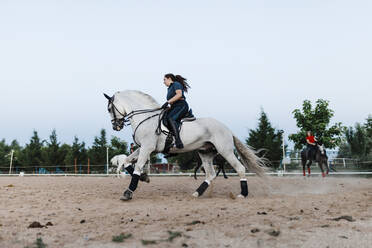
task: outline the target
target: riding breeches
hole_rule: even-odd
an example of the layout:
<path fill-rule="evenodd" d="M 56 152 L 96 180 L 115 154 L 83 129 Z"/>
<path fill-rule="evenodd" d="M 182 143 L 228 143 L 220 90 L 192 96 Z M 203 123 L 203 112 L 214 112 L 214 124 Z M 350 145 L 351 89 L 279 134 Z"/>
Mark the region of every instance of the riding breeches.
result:
<path fill-rule="evenodd" d="M 189 107 L 186 101 L 184 100 L 180 100 L 171 105 L 171 107 L 167 112 L 167 117 L 166 115 L 167 120 L 173 120 L 176 124 L 177 128 L 179 128 L 180 122 L 183 117 L 186 116 L 189 110 Z"/>

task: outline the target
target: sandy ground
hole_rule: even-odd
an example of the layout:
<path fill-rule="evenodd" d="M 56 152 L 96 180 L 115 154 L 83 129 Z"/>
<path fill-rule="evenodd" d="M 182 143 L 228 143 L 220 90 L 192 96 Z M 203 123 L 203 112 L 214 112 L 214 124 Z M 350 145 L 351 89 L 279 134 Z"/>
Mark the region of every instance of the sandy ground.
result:
<path fill-rule="evenodd" d="M 264 180 L 254 177 L 248 177 L 250 196 L 246 199 L 232 199 L 230 192 L 236 195 L 240 190 L 238 177 L 231 177 L 227 180 L 218 177 L 202 197 L 195 199 L 191 195 L 201 182 L 202 178 L 197 181 L 189 177 L 178 177 L 166 178 L 152 177 L 150 184 L 140 183 L 133 200 L 129 202 L 122 202 L 118 199 L 129 183 L 129 179 L 68 177 L 0 177 L 0 247 L 37 247 L 36 242 L 38 237 L 49 247 L 219 247 L 372 247 L 372 179 L 352 178 L 325 178 L 316 177 L 304 178 L 300 177 L 284 178 L 270 177 Z M 42 228 L 27 228 L 34 220 L 43 225 L 50 221 L 54 225 Z M 133 235 L 120 243 L 112 241 L 113 237 L 122 234 Z M 353 221 L 332 219 L 344 215 L 352 216 Z"/>

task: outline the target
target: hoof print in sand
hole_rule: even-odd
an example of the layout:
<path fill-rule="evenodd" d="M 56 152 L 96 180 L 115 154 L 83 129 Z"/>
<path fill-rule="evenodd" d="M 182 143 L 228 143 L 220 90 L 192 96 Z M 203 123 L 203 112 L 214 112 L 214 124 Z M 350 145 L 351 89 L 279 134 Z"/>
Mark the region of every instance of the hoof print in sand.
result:
<path fill-rule="evenodd" d="M 34 221 L 36 222 L 32 222 L 28 227 L 29 228 L 42 228 L 46 226 L 39 224 L 41 223 Z"/>
<path fill-rule="evenodd" d="M 334 218 L 330 220 L 338 221 L 343 219 L 349 221 L 350 222 L 354 222 L 355 220 L 351 217 L 353 216 L 342 216 L 335 218 Z"/>
<path fill-rule="evenodd" d="M 271 236 L 276 237 L 280 235 L 280 230 L 271 229 L 264 232 L 268 234 Z"/>

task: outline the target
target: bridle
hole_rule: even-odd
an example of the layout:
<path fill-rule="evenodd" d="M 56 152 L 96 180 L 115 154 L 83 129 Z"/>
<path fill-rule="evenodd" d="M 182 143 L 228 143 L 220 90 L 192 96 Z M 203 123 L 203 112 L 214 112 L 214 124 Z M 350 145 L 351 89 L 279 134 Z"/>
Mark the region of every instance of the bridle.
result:
<path fill-rule="evenodd" d="M 135 116 L 137 115 L 154 112 L 161 110 L 163 110 L 162 111 L 146 118 L 139 123 L 134 131 L 133 135 L 133 139 L 134 143 L 138 146 L 141 146 L 136 142 L 135 137 L 135 135 L 138 128 L 141 124 L 150 119 L 154 117 L 159 116 L 158 126 L 155 133 L 159 135 L 164 132 L 161 128 L 161 118 L 163 114 L 167 109 L 157 108 L 153 109 L 149 109 L 135 110 L 127 114 L 120 112 L 113 102 L 114 100 L 114 96 L 109 99 L 109 101 L 108 105 L 112 104 L 111 105 L 111 108 L 107 108 L 109 112 L 112 112 L 114 118 L 111 121 L 114 130 L 119 131 L 125 127 L 123 126 L 129 126 L 130 124 L 130 119 Z M 119 119 L 117 116 L 115 110 L 122 116 Z"/>

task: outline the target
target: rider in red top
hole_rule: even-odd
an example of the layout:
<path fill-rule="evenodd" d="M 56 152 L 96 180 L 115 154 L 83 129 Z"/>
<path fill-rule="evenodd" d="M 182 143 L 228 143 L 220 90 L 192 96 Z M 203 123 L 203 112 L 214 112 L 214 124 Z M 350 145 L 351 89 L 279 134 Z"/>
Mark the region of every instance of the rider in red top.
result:
<path fill-rule="evenodd" d="M 316 152 L 316 144 L 317 140 L 315 138 L 312 134 L 311 131 L 309 131 L 307 132 L 306 143 L 307 141 L 308 157 L 312 159 L 313 159 Z"/>

